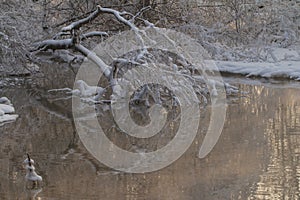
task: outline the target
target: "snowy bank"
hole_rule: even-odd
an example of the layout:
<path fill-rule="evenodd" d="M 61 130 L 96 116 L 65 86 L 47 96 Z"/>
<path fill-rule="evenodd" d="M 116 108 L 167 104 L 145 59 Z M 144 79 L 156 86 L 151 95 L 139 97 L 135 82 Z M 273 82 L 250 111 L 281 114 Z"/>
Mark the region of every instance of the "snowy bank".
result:
<path fill-rule="evenodd" d="M 274 63 L 262 62 L 254 62 L 246 63 L 242 62 L 224 61 L 214 61 L 217 66 L 220 72 L 225 72 L 229 73 L 245 75 L 248 77 L 253 76 L 271 78 L 286 78 L 300 81 L 300 61 L 282 61 Z"/>
<path fill-rule="evenodd" d="M 9 99 L 6 97 L 1 97 L 0 100 L 0 126 L 4 125 L 4 123 L 6 123 L 14 121 L 17 119 L 18 115 L 14 114 L 15 110 Z"/>
<path fill-rule="evenodd" d="M 252 76 L 270 78 L 282 78 L 296 80 L 300 81 L 300 48 L 289 49 L 285 48 L 277 48 L 271 47 L 265 49 L 268 49 L 260 54 L 255 56 L 259 59 L 251 61 L 244 58 L 229 59 L 225 61 L 223 60 L 206 60 L 205 63 L 206 67 L 211 68 L 210 65 L 216 65 L 220 72 L 224 72 L 228 73 L 244 75 L 248 77 Z M 249 54 L 250 57 L 254 57 L 254 55 Z"/>

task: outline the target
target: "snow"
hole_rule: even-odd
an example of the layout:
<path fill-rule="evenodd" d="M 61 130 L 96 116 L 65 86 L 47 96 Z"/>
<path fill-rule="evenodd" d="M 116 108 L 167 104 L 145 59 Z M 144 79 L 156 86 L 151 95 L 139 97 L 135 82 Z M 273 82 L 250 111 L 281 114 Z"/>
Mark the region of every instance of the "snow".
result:
<path fill-rule="evenodd" d="M 69 94 L 81 97 L 88 97 L 101 98 L 104 93 L 105 93 L 106 89 L 98 86 L 89 86 L 85 81 L 81 80 L 77 80 L 75 84 L 79 89 L 75 89 L 73 90 L 69 88 L 65 88 L 53 89 L 47 91 L 50 92 L 58 92 L 62 91 L 63 93 L 65 90 L 66 94 Z"/>
<path fill-rule="evenodd" d="M 14 114 L 15 110 L 10 100 L 6 97 L 1 97 L 0 100 L 0 126 L 4 125 L 4 123 L 15 121 L 17 119 L 18 115 Z"/>
<path fill-rule="evenodd" d="M 270 54 L 272 58 L 275 62 L 286 60 L 295 61 L 300 61 L 299 54 L 296 50 L 283 48 L 274 48 L 270 50 Z"/>
<path fill-rule="evenodd" d="M 30 162 L 32 166 L 34 164 L 34 160 L 30 158 L 30 161 L 27 157 L 23 162 L 23 164 L 28 165 L 29 165 L 29 161 Z"/>
<path fill-rule="evenodd" d="M 221 72 L 226 72 L 236 74 L 240 74 L 248 76 L 246 77 L 254 76 L 270 78 L 287 78 L 295 80 L 300 80 L 300 61 L 283 61 L 274 63 L 262 62 L 257 62 L 245 63 L 241 62 L 225 61 L 217 61 L 215 62 Z"/>
<path fill-rule="evenodd" d="M 65 100 L 77 96 L 75 97 L 79 97 L 82 102 L 94 104 L 104 103 L 110 101 L 104 100 L 103 101 L 103 97 L 106 91 L 106 88 L 104 88 L 97 86 L 92 86 L 88 85 L 85 81 L 81 80 L 77 80 L 74 85 L 76 88 L 77 89 L 64 88 L 54 89 L 48 90 L 49 93 L 53 93 L 54 94 L 60 92 L 66 93 L 64 94 L 69 96 L 68 97 L 62 98 L 57 98 L 54 100 Z"/>
<path fill-rule="evenodd" d="M 270 78 L 285 78 L 300 81 L 300 55 L 298 51 L 290 49 L 278 48 L 272 48 L 270 52 L 269 56 L 265 62 L 253 62 L 231 61 L 219 61 L 205 60 L 205 66 L 209 67 L 211 64 L 213 61 L 217 66 L 220 72 L 224 72 L 244 75 L 248 77 L 252 76 Z"/>
<path fill-rule="evenodd" d="M 97 96 L 99 98 L 104 94 L 106 90 L 104 88 L 97 86 L 89 86 L 86 82 L 82 80 L 75 81 L 79 88 L 79 91 L 75 89 L 75 90 L 71 91 L 75 94 L 78 94 L 76 93 L 80 92 L 80 96 L 85 97 Z"/>
<path fill-rule="evenodd" d="M 95 31 L 91 31 L 93 32 L 86 33 L 82 35 L 82 39 L 88 38 L 89 37 L 98 36 L 103 37 L 104 36 L 108 36 L 108 33 L 107 32 Z"/>
<path fill-rule="evenodd" d="M 139 32 L 139 29 L 133 24 L 135 23 L 129 22 L 131 21 L 125 19 L 125 18 L 120 15 L 124 14 L 128 14 L 126 13 L 122 13 L 117 11 L 113 9 L 108 8 L 104 8 L 99 6 L 100 10 L 103 12 L 115 14 L 113 15 L 121 22 L 129 26 L 133 31 L 138 32 Z"/>
<path fill-rule="evenodd" d="M 0 100 L 0 104 L 4 104 L 9 105 L 11 104 L 11 101 L 6 97 L 1 97 Z"/>
<path fill-rule="evenodd" d="M 4 123 L 15 121 L 17 119 L 18 115 L 14 114 L 10 115 L 9 114 L 5 114 L 1 116 L 0 117 L 0 126 L 4 125 Z"/>
<path fill-rule="evenodd" d="M 65 32 L 71 31 L 71 30 L 80 28 L 81 26 L 88 23 L 94 19 L 99 15 L 100 11 L 100 10 L 98 7 L 97 10 L 96 10 L 87 17 L 74 22 L 67 26 L 61 29 L 63 30 L 60 31 Z"/>
<path fill-rule="evenodd" d="M 25 179 L 29 181 L 42 181 L 42 177 L 38 175 L 35 171 L 35 167 L 33 165 L 31 166 L 26 166 L 26 174 Z"/>
<path fill-rule="evenodd" d="M 25 164 L 26 173 L 25 180 L 30 181 L 36 182 L 37 181 L 41 182 L 42 181 L 42 177 L 38 175 L 35 171 L 34 162 L 29 156 L 28 154 L 28 158 L 25 159 L 23 163 Z"/>
<path fill-rule="evenodd" d="M 63 39 L 61 40 L 45 40 L 41 42 L 34 44 L 37 45 L 38 49 L 42 49 L 44 50 L 56 48 L 54 49 L 66 49 L 71 48 L 73 44 L 73 40 L 71 39 Z"/>
<path fill-rule="evenodd" d="M 15 112 L 15 110 L 13 106 L 4 104 L 0 104 L 0 113 L 2 110 L 3 114 L 10 114 Z"/>

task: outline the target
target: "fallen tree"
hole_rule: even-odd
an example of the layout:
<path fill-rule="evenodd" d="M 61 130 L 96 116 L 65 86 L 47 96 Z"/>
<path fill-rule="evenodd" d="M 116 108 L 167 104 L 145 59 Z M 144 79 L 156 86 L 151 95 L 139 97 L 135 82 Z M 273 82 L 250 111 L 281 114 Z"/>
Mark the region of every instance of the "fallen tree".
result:
<path fill-rule="evenodd" d="M 81 53 L 99 67 L 100 71 L 109 82 L 109 86 L 112 90 L 112 98 L 121 94 L 120 82 L 122 82 L 122 76 L 131 69 L 140 66 L 149 67 L 149 63 L 160 63 L 167 66 L 163 71 L 181 77 L 188 81 L 188 85 L 193 88 L 198 96 L 199 102 L 206 104 L 209 100 L 209 95 L 217 95 L 217 87 L 224 87 L 229 93 L 237 93 L 238 89 L 220 81 L 215 81 L 207 80 L 207 70 L 211 75 L 215 72 L 202 66 L 196 66 L 183 54 L 179 53 L 177 42 L 168 35 L 165 31 L 161 31 L 150 22 L 140 17 L 143 12 L 147 11 L 150 7 L 145 7 L 135 14 L 125 12 L 120 12 L 114 9 L 97 6 L 96 10 L 86 17 L 70 24 L 64 27 L 51 39 L 35 43 L 32 50 L 33 52 L 50 50 L 71 49 Z M 82 44 L 84 40 L 94 37 L 106 37 L 111 35 L 107 32 L 99 31 L 93 31 L 85 33 L 82 31 L 82 27 L 99 17 L 102 14 L 112 14 L 116 20 L 130 28 L 130 30 L 135 35 L 136 43 L 139 48 L 134 51 L 131 51 L 117 57 L 112 56 L 112 62 L 108 63 L 103 60 L 103 58 Z M 173 100 L 171 104 L 175 105 L 179 104 L 174 94 L 166 88 L 158 86 L 157 84 L 151 84 L 149 85 L 142 85 L 135 93 L 132 97 L 134 104 L 143 104 L 143 106 L 149 107 L 153 104 L 163 104 L 166 100 L 165 96 L 169 96 Z M 160 49 L 149 46 L 149 42 L 154 38 L 150 36 L 152 30 L 159 36 L 156 38 L 164 38 L 177 52 L 173 53 L 163 48 Z M 90 100 L 94 103 L 101 102 L 102 94 L 92 92 L 93 96 Z M 87 93 L 81 90 L 71 91 L 68 89 L 66 90 L 69 94 L 87 97 L 82 93 Z M 83 84 L 88 85 L 83 81 L 77 82 L 78 88 L 84 88 Z M 140 28 L 135 25 L 137 21 L 144 23 L 144 28 Z M 162 75 L 161 79 L 165 79 L 167 75 Z M 154 41 L 155 44 L 161 41 Z M 196 63 L 199 65 L 203 63 Z"/>

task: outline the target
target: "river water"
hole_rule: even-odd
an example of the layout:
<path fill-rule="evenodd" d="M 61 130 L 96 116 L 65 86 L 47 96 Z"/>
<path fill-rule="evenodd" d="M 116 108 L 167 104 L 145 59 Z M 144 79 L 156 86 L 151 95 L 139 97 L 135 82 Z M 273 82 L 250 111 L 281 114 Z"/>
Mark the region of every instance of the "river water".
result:
<path fill-rule="evenodd" d="M 14 89 L 1 89 L 1 96 L 8 96 L 12 101 L 19 116 L 16 122 L 7 124 L 0 127 L 0 199 L 104 199 L 117 200 L 121 199 L 132 200 L 184 200 L 255 199 L 289 199 L 293 200 L 300 199 L 300 84 L 296 82 L 288 83 L 280 82 L 272 83 L 264 83 L 257 81 L 236 78 L 227 80 L 248 93 L 242 95 L 229 98 L 226 120 L 222 134 L 218 142 L 209 155 L 202 159 L 198 158 L 199 147 L 205 135 L 206 126 L 200 126 L 197 137 L 184 155 L 174 163 L 159 171 L 143 174 L 130 174 L 116 171 L 107 167 L 92 157 L 80 141 L 73 124 L 70 99 L 66 100 L 53 101 L 46 99 L 29 89 L 20 88 Z M 44 179 L 40 188 L 29 190 L 24 181 L 25 171 L 22 165 L 27 151 L 36 162 L 36 170 Z M 203 111 L 202 122 L 208 122 L 208 114 Z"/>

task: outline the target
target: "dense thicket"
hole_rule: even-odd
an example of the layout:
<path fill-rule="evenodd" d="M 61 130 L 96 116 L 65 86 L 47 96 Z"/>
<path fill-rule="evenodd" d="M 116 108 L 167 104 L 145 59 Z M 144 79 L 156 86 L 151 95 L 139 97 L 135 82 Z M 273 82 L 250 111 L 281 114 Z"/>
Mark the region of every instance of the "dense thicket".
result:
<path fill-rule="evenodd" d="M 3 0 L 0 5 L 0 73 L 13 72 L 21 66 L 26 68 L 26 63 L 30 63 L 32 59 L 32 55 L 29 51 L 30 45 L 37 41 L 51 37 L 62 27 L 81 18 L 88 16 L 94 10 L 97 4 L 103 7 L 110 7 L 117 10 L 135 13 L 144 7 L 151 6 L 150 10 L 144 13 L 142 17 L 153 23 L 159 27 L 164 27 L 173 29 L 187 33 L 198 39 L 201 44 L 211 53 L 214 58 L 219 59 L 231 60 L 236 59 L 248 59 L 247 56 L 252 60 L 262 60 L 261 52 L 266 51 L 267 46 L 288 47 L 298 44 L 300 21 L 300 2 L 296 0 L 193 0 L 186 1 L 180 0 L 167 1 L 165 0 L 126 0 L 118 1 L 96 0 Z M 85 29 L 103 31 L 113 34 L 129 28 L 107 15 L 105 15 L 86 26 Z M 88 45 L 96 44 L 99 40 L 92 40 Z"/>

